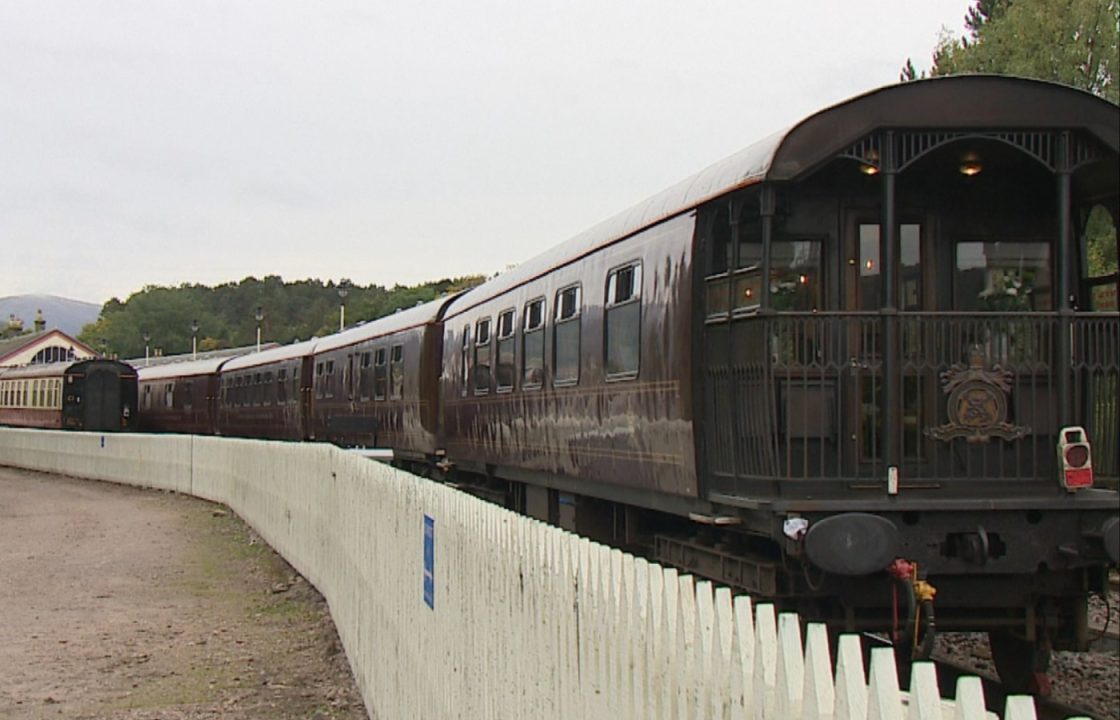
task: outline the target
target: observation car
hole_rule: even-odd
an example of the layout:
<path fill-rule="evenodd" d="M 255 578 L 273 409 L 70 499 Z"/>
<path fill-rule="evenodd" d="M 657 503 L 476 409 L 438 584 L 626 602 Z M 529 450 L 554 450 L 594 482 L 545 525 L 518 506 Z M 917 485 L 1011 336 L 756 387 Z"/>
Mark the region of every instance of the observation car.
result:
<path fill-rule="evenodd" d="M 136 372 L 131 366 L 115 360 L 90 359 L 85 360 L 0 368 L 0 424 L 13 426 L 105 432 L 132 430 L 136 423 L 137 383 Z"/>
<path fill-rule="evenodd" d="M 1115 247 L 1120 198 L 1120 112 L 1114 104 L 1066 86 L 1010 77 L 958 76 L 887 86 L 822 110 L 506 273 L 458 296 L 306 344 L 231 360 L 221 368 L 220 432 L 390 447 L 399 464 L 466 486 L 508 506 L 598 539 L 621 544 L 844 629 L 890 629 L 906 654 L 930 652 L 935 614 L 939 629 L 989 631 L 996 667 L 1009 687 L 1046 693 L 1049 651 L 1087 647 L 1086 594 L 1105 589 L 1108 567 L 1120 560 L 1120 318 L 1116 306 L 1117 272 L 1090 262 L 1089 245 Z"/>
<path fill-rule="evenodd" d="M 459 474 L 485 478 L 519 509 L 587 533 L 650 547 L 655 557 L 850 629 L 889 626 L 897 590 L 916 607 L 936 599 L 938 628 L 990 631 L 997 666 L 1009 685 L 1043 691 L 1050 648 L 1086 648 L 1085 592 L 1104 589 L 1108 563 L 1117 563 L 1119 512 L 1115 485 L 1118 472 L 1118 324 L 1115 268 L 1098 278 L 1088 271 L 1087 236 L 1101 232 L 1114 247 L 1118 196 L 1118 109 L 1095 96 L 1057 84 L 1007 77 L 971 76 L 932 79 L 883 88 L 820 111 L 453 301 L 445 311 L 441 395 L 446 463 Z M 900 622 L 919 625 L 915 654 L 928 652 L 929 612 Z M 1098 487 L 1085 487 L 1090 465 Z M 1058 456 L 1072 442 L 1080 451 Z"/>

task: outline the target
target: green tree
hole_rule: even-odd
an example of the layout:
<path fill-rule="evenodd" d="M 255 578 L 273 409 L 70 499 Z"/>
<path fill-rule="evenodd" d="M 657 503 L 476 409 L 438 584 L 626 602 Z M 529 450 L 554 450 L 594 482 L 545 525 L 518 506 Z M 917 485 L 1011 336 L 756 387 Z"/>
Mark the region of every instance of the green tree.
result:
<path fill-rule="evenodd" d="M 340 297 L 338 291 L 340 283 L 315 279 L 288 283 L 273 274 L 260 279 L 252 277 L 214 287 L 186 284 L 176 287 L 146 286 L 122 302 L 115 297 L 106 303 L 97 321 L 84 327 L 78 338 L 94 347 L 124 358 L 144 357 L 144 334 L 149 334 L 149 351 L 172 355 L 190 353 L 192 344 L 192 322 L 198 322 L 198 351 L 255 345 L 258 307 L 262 316 L 260 324 L 262 341 L 285 344 L 338 331 Z M 407 286 L 397 286 L 390 290 L 378 285 L 358 286 L 347 282 L 346 319 L 348 325 L 371 320 L 451 292 L 477 285 L 484 278 L 472 276 Z"/>
<path fill-rule="evenodd" d="M 1120 91 L 1116 83 L 1120 30 L 1120 0 L 999 0 L 986 2 L 982 0 L 969 10 L 966 22 L 973 39 L 945 36 L 934 51 L 934 63 L 931 74 L 935 76 L 978 72 L 1016 75 L 1055 81 L 1092 92 L 1115 103 L 1120 99 Z"/>

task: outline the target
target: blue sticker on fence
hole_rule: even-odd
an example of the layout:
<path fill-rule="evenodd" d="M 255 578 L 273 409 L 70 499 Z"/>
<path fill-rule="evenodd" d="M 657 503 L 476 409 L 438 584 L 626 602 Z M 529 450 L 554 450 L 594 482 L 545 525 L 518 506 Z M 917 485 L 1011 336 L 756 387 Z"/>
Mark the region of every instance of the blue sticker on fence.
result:
<path fill-rule="evenodd" d="M 434 518 L 424 515 L 424 563 L 423 596 L 425 603 L 434 610 Z"/>

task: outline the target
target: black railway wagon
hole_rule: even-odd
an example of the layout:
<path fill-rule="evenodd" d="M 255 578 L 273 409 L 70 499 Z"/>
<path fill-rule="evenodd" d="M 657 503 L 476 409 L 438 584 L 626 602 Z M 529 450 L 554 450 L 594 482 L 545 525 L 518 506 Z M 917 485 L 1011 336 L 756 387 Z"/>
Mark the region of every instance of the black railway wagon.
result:
<path fill-rule="evenodd" d="M 1049 649 L 1086 647 L 1085 591 L 1102 589 L 1119 540 L 1117 495 L 1118 455 L 1118 318 L 1115 305 L 1116 273 L 1093 278 L 1087 258 L 1087 237 L 1099 227 L 1116 243 L 1119 131 L 1117 106 L 1066 86 L 1015 78 L 970 75 L 885 87 L 823 110 L 453 301 L 445 311 L 441 392 L 445 461 L 457 479 L 476 478 L 517 508 L 592 535 L 648 547 L 656 557 L 850 629 L 891 627 L 893 597 L 935 609 L 939 628 L 990 631 L 999 671 L 1013 684 L 1042 690 Z M 1060 442 L 1089 439 L 1092 453 L 1059 454 Z M 927 652 L 930 623 L 922 621 L 915 652 Z M 1091 461 L 1097 487 L 1078 487 Z"/>
<path fill-rule="evenodd" d="M 0 369 L 0 424 L 28 427 L 93 431 L 98 432 L 125 431 L 133 429 L 136 422 L 137 396 L 137 376 L 134 367 L 116 360 L 91 359 L 85 360 Z"/>

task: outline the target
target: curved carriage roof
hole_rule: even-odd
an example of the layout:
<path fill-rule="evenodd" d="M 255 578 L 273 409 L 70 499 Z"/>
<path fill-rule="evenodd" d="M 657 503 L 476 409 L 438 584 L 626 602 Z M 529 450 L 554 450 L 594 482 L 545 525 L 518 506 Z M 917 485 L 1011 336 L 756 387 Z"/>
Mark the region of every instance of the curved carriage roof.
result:
<path fill-rule="evenodd" d="M 85 358 L 87 359 L 74 360 L 51 363 L 40 363 L 22 366 L 0 368 L 0 379 L 10 379 L 60 377 L 72 371 L 82 372 L 85 366 L 94 364 L 114 366 L 123 376 L 135 372 L 135 368 L 127 363 L 117 360 L 101 358 Z"/>
<path fill-rule="evenodd" d="M 322 338 L 314 348 L 316 354 L 357 344 L 415 327 L 438 321 L 442 318 L 444 310 L 458 295 L 440 298 L 406 309 L 402 309 L 394 313 Z"/>
<path fill-rule="evenodd" d="M 137 367 L 138 376 L 140 381 L 207 375 L 216 373 L 222 369 L 223 365 L 231 360 L 233 356 L 213 357 L 148 366 L 141 365 Z"/>
<path fill-rule="evenodd" d="M 933 78 L 883 87 L 823 109 L 791 127 L 771 135 L 528 261 L 467 293 L 448 308 L 448 316 L 464 310 L 671 217 L 687 212 L 714 198 L 763 181 L 790 181 L 817 167 L 878 128 L 981 129 L 1013 129 L 1084 128 L 1114 152 L 1118 149 L 1118 107 L 1089 93 L 1056 83 L 1004 76 L 970 75 Z"/>
<path fill-rule="evenodd" d="M 221 367 L 222 372 L 251 368 L 273 363 L 301 358 L 312 353 L 317 344 L 322 341 L 318 338 L 312 338 L 308 340 L 256 352 L 230 359 Z"/>

